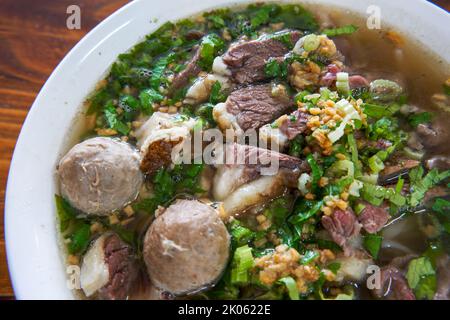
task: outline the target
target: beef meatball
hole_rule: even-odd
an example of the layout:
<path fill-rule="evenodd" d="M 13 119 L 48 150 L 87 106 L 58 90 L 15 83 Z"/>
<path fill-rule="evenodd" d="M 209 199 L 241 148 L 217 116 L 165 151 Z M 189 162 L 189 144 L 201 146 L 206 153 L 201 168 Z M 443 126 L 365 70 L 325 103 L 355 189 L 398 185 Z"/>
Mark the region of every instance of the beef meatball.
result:
<path fill-rule="evenodd" d="M 157 287 L 174 295 L 182 295 L 197 292 L 215 284 L 218 280 L 226 267 L 229 256 L 230 236 L 217 211 L 210 206 L 195 200 L 178 200 L 157 217 L 145 234 L 143 253 L 149 276 L 153 284 Z"/>
<path fill-rule="evenodd" d="M 119 299 L 120 300 L 128 298 L 135 283 L 138 278 L 139 271 L 137 260 L 135 256 L 133 248 L 121 240 L 117 234 L 109 233 L 101 236 L 94 241 L 83 258 L 80 276 L 80 283 L 83 291 L 87 297 L 95 296 L 100 299 L 113 300 Z"/>
<path fill-rule="evenodd" d="M 61 160 L 57 169 L 60 180 L 61 193 L 74 207 L 88 214 L 97 215 L 105 215 L 122 208 L 137 197 L 140 188 L 143 181 L 143 175 L 140 170 L 140 155 L 131 145 L 111 138 L 97 137 L 82 142 L 74 146 Z"/>

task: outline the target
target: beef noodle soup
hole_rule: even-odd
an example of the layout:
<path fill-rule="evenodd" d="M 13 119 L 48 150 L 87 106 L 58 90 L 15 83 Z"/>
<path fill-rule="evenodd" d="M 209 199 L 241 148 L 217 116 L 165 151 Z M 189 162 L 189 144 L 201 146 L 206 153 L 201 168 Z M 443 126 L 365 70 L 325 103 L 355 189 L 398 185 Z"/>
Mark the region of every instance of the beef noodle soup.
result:
<path fill-rule="evenodd" d="M 121 54 L 87 101 L 82 121 L 85 129 L 57 167 L 59 193 L 56 197 L 59 227 L 67 264 L 80 267 L 78 297 L 90 299 L 449 299 L 449 146 L 450 80 L 447 67 L 440 59 L 385 25 L 381 30 L 369 30 L 364 19 L 347 12 L 314 6 L 259 4 L 242 8 L 220 9 L 173 23 L 167 22 L 126 53 Z"/>

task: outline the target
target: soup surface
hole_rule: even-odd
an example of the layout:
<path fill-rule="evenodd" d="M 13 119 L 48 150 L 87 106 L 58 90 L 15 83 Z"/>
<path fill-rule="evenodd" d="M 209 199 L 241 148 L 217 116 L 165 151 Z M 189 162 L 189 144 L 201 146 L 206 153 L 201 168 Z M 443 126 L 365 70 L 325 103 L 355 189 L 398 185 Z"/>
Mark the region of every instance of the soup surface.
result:
<path fill-rule="evenodd" d="M 348 12 L 314 6 L 259 4 L 242 8 L 220 9 L 176 22 L 167 22 L 128 52 L 121 54 L 86 102 L 83 134 L 58 164 L 57 175 L 60 192 L 56 197 L 59 225 L 67 264 L 80 267 L 79 288 L 75 293 L 81 298 L 102 299 L 449 299 L 449 146 L 450 79 L 444 62 L 389 28 L 368 30 L 364 19 Z"/>

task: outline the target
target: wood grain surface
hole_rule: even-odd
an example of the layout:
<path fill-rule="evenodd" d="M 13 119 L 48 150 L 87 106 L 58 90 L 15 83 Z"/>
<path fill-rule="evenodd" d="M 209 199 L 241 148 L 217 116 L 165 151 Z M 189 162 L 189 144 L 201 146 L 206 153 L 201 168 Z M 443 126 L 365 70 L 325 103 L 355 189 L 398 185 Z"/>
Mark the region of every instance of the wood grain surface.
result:
<path fill-rule="evenodd" d="M 8 274 L 6 260 L 4 241 L 4 225 L 3 221 L 5 188 L 11 158 L 17 137 L 27 113 L 38 92 L 52 71 L 64 56 L 86 33 L 111 13 L 129 1 L 125 0 L 0 0 L 0 7 L 0 213 L 0 298 L 6 299 L 14 297 Z M 66 25 L 66 8 L 72 4 L 77 4 L 81 9 L 81 30 L 67 30 Z M 450 0 L 439 0 L 434 2 L 450 11 Z"/>

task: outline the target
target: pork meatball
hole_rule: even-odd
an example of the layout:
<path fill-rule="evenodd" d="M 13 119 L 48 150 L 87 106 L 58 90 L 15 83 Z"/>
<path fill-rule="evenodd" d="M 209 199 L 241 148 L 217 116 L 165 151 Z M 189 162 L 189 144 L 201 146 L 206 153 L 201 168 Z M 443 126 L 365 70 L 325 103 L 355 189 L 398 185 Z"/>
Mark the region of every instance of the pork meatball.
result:
<path fill-rule="evenodd" d="M 195 200 L 178 200 L 155 219 L 147 231 L 144 240 L 144 259 L 150 279 L 155 286 L 174 295 L 182 295 L 197 292 L 214 285 L 220 278 L 227 264 L 229 256 L 230 236 L 217 211 L 210 206 Z"/>
<path fill-rule="evenodd" d="M 140 155 L 131 145 L 111 138 L 97 137 L 82 142 L 74 146 L 61 160 L 57 169 L 60 180 L 61 193 L 74 207 L 88 214 L 95 215 L 105 215 L 122 208 L 137 197 L 140 188 L 143 181 L 143 175 L 140 169 Z"/>
<path fill-rule="evenodd" d="M 109 233 L 101 236 L 94 241 L 83 258 L 80 276 L 80 283 L 83 291 L 87 297 L 95 296 L 99 299 L 112 300 L 122 300 L 128 298 L 138 278 L 139 271 L 137 260 L 135 257 L 134 250 L 129 245 L 122 241 L 118 235 L 113 233 Z"/>

